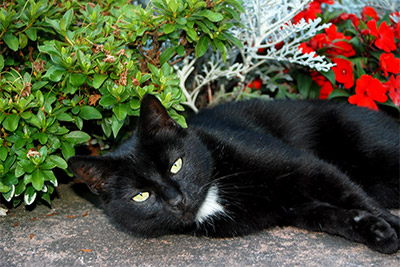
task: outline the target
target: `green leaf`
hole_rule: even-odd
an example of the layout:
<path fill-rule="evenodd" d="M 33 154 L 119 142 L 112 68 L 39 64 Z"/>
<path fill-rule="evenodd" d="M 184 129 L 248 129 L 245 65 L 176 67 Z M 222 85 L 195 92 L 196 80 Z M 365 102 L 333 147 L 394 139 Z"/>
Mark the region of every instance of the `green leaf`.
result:
<path fill-rule="evenodd" d="M 0 159 L 1 161 L 5 161 L 5 158 L 6 160 L 8 154 L 8 150 L 7 147 L 3 146 L 1 146 L 0 149 Z"/>
<path fill-rule="evenodd" d="M 0 180 L 0 193 L 6 193 L 10 191 L 11 190 L 11 186 L 10 186 L 3 184 Z"/>
<path fill-rule="evenodd" d="M 185 54 L 185 50 L 183 45 L 179 45 L 176 50 L 177 54 L 180 56 L 184 56 Z"/>
<path fill-rule="evenodd" d="M 25 48 L 28 42 L 28 38 L 25 34 L 21 33 L 17 36 L 19 36 L 19 42 L 21 49 Z"/>
<path fill-rule="evenodd" d="M 65 136 L 65 140 L 72 144 L 76 145 L 79 144 L 87 142 L 90 138 L 90 137 L 87 133 L 80 131 L 71 131 Z"/>
<path fill-rule="evenodd" d="M 194 41 L 197 40 L 197 36 L 198 36 L 196 31 L 192 28 L 187 27 L 186 30 L 185 28 L 187 34 L 190 38 L 191 39 Z"/>
<path fill-rule="evenodd" d="M 124 121 L 127 115 L 127 108 L 126 104 L 121 103 L 113 106 L 113 112 L 119 121 Z"/>
<path fill-rule="evenodd" d="M 64 158 L 67 159 L 70 157 L 75 155 L 75 150 L 72 144 L 67 142 L 62 142 L 61 145 L 62 150 L 61 151 L 63 155 Z"/>
<path fill-rule="evenodd" d="M 38 132 L 37 135 L 37 137 L 39 141 L 42 145 L 45 145 L 46 144 L 48 139 L 48 135 L 46 133 L 42 132 Z"/>
<path fill-rule="evenodd" d="M 73 119 L 72 116 L 68 113 L 61 113 L 57 115 L 57 120 L 61 121 L 65 121 L 69 122 L 74 120 Z"/>
<path fill-rule="evenodd" d="M 336 84 L 336 80 L 334 71 L 331 69 L 327 72 L 321 71 L 320 73 L 326 78 L 334 85 Z"/>
<path fill-rule="evenodd" d="M 28 186 L 26 190 L 25 191 L 24 197 L 24 201 L 26 205 L 30 205 L 35 201 L 37 194 L 35 191 L 35 190 L 32 186 Z"/>
<path fill-rule="evenodd" d="M 72 85 L 76 87 L 83 85 L 86 80 L 87 76 L 83 74 L 77 73 L 73 73 L 72 75 L 71 73 L 69 80 L 71 84 Z"/>
<path fill-rule="evenodd" d="M 203 10 L 201 11 L 196 13 L 193 15 L 202 16 L 207 18 L 211 21 L 214 22 L 218 22 L 222 20 L 224 16 L 218 13 L 213 12 L 210 10 Z"/>
<path fill-rule="evenodd" d="M 21 175 L 25 174 L 25 172 L 23 168 L 19 165 L 17 163 L 15 170 L 15 177 L 18 177 L 16 178 L 23 176 Z"/>
<path fill-rule="evenodd" d="M 297 85 L 299 91 L 301 96 L 304 98 L 308 98 L 308 97 L 310 94 L 310 92 L 312 80 L 310 76 L 304 73 L 298 73 L 296 77 Z"/>
<path fill-rule="evenodd" d="M 174 31 L 175 29 L 175 25 L 167 24 L 166 24 L 164 28 L 164 33 L 167 34 L 168 34 Z"/>
<path fill-rule="evenodd" d="M 114 138 L 116 138 L 118 134 L 119 130 L 120 130 L 124 123 L 124 121 L 119 121 L 114 114 L 112 117 L 112 124 L 111 126 Z"/>
<path fill-rule="evenodd" d="M 44 183 L 44 177 L 40 170 L 38 169 L 36 169 L 32 174 L 32 179 L 31 177 L 33 187 L 38 191 L 42 190 Z"/>
<path fill-rule="evenodd" d="M 46 85 L 48 82 L 49 81 L 41 81 L 39 82 L 35 82 L 32 86 L 32 91 L 38 90 L 39 89 Z"/>
<path fill-rule="evenodd" d="M 140 108 L 140 100 L 135 98 L 132 98 L 130 101 L 130 108 L 134 110 L 136 110 Z"/>
<path fill-rule="evenodd" d="M 103 120 L 102 119 L 101 126 L 103 131 L 106 136 L 106 137 L 110 137 L 112 132 L 112 127 L 111 129 L 112 122 L 111 118 L 107 118 Z"/>
<path fill-rule="evenodd" d="M 48 193 L 42 193 L 41 196 L 41 198 L 45 201 L 50 205 L 51 205 L 50 194 Z"/>
<path fill-rule="evenodd" d="M 21 137 L 16 141 L 15 142 L 13 147 L 16 151 L 17 150 L 21 148 L 26 145 L 26 144 L 28 140 L 25 138 Z"/>
<path fill-rule="evenodd" d="M 0 54 L 0 73 L 4 67 L 4 59 L 3 55 Z"/>
<path fill-rule="evenodd" d="M 176 19 L 176 23 L 181 24 L 179 25 L 183 25 L 187 24 L 187 19 L 183 17 L 181 18 Z"/>
<path fill-rule="evenodd" d="M 8 202 L 12 199 L 15 193 L 15 186 L 13 185 L 10 186 L 11 188 L 8 192 L 4 193 L 3 194 L 4 199 Z M 1 186 L 0 187 L 0 193 L 1 191 Z M 0 183 L 1 184 L 1 181 Z"/>
<path fill-rule="evenodd" d="M 46 73 L 43 77 L 48 77 L 51 81 L 56 82 L 62 81 L 61 80 L 63 76 L 66 72 L 66 69 L 62 68 L 58 66 L 53 65 L 48 69 Z"/>
<path fill-rule="evenodd" d="M 102 114 L 95 108 L 91 106 L 89 106 L 85 105 L 81 107 L 79 115 L 82 119 L 88 120 L 95 119 L 102 119 Z"/>
<path fill-rule="evenodd" d="M 102 96 L 99 102 L 100 105 L 104 107 L 110 106 L 115 104 L 118 103 L 117 99 L 114 97 L 110 95 L 105 95 L 103 96 Z"/>
<path fill-rule="evenodd" d="M 157 67 L 150 63 L 147 64 L 147 65 L 149 69 L 152 73 L 154 75 L 158 77 L 159 76 L 159 72 Z"/>
<path fill-rule="evenodd" d="M 40 169 L 43 170 L 50 170 L 54 168 L 55 167 L 56 167 L 55 163 L 47 159 L 46 158 L 45 162 L 40 165 Z"/>
<path fill-rule="evenodd" d="M 33 114 L 31 114 L 31 116 L 27 119 L 25 119 L 25 121 L 40 129 L 41 128 L 41 124 L 37 116 Z"/>
<path fill-rule="evenodd" d="M 170 59 L 172 58 L 175 53 L 176 47 L 174 46 L 172 47 L 170 47 L 164 50 L 164 51 L 160 56 L 160 65 L 162 65 Z"/>
<path fill-rule="evenodd" d="M 344 97 L 342 98 L 347 98 L 351 95 L 350 94 L 348 91 L 341 89 L 334 89 L 330 94 L 328 97 L 328 99 L 339 98 Z"/>
<path fill-rule="evenodd" d="M 94 76 L 93 83 L 93 87 L 96 89 L 98 89 L 108 77 L 108 75 L 103 75 L 96 73 Z"/>
<path fill-rule="evenodd" d="M 60 22 L 60 29 L 64 31 L 65 32 L 67 31 L 72 21 L 74 13 L 74 10 L 75 9 L 71 8 L 64 14 Z"/>
<path fill-rule="evenodd" d="M 37 40 L 37 29 L 33 27 L 31 27 L 25 31 L 26 34 L 30 40 L 35 41 Z"/>
<path fill-rule="evenodd" d="M 209 40 L 208 37 L 204 36 L 201 36 L 195 48 L 196 56 L 196 57 L 200 57 L 203 56 L 208 49 L 209 44 Z"/>
<path fill-rule="evenodd" d="M 17 164 L 21 166 L 26 173 L 30 173 L 36 169 L 36 165 L 33 164 L 30 160 L 26 159 L 19 160 Z"/>
<path fill-rule="evenodd" d="M 49 158 L 49 160 L 53 162 L 58 168 L 65 169 L 68 167 L 67 163 L 64 159 L 59 156 L 55 155 L 50 155 Z"/>
<path fill-rule="evenodd" d="M 6 43 L 8 47 L 14 51 L 17 51 L 19 47 L 19 43 L 18 38 L 9 32 L 7 32 L 3 37 L 4 42 Z"/>
<path fill-rule="evenodd" d="M 242 48 L 243 46 L 243 44 L 235 37 L 234 36 L 227 32 L 223 32 L 222 35 L 230 42 L 237 47 Z"/>
<path fill-rule="evenodd" d="M 11 114 L 10 116 L 9 114 L 3 122 L 3 127 L 7 130 L 11 132 L 13 132 L 17 129 L 20 118 L 21 117 L 17 114 Z"/>

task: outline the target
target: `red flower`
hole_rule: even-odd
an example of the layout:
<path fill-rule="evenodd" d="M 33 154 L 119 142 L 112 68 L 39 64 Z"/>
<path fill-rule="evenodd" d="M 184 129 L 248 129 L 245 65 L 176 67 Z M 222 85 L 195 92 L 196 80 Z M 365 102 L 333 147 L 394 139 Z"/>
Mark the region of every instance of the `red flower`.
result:
<path fill-rule="evenodd" d="M 400 75 L 396 75 L 396 79 L 394 75 L 393 74 L 390 78 L 384 85 L 388 90 L 389 94 L 389 96 L 392 100 L 395 106 L 400 107 Z"/>
<path fill-rule="evenodd" d="M 320 7 L 320 3 L 319 3 L 315 1 L 313 2 L 312 2 L 308 5 L 306 10 L 300 11 L 297 15 L 293 17 L 293 21 L 296 25 L 303 17 L 307 23 L 310 19 L 312 20 L 316 19 L 317 15 L 318 14 L 322 12 L 322 11 Z"/>
<path fill-rule="evenodd" d="M 311 73 L 312 80 L 316 83 L 321 87 L 320 92 L 319 98 L 322 99 L 327 99 L 332 91 L 333 91 L 333 87 L 330 81 L 316 71 L 315 71 Z"/>
<path fill-rule="evenodd" d="M 351 88 L 354 84 L 354 80 L 352 64 L 349 60 L 344 59 L 340 58 L 336 58 L 332 60 L 332 61 L 337 64 L 335 67 L 332 67 L 333 72 L 334 70 L 336 81 L 345 85 L 343 86 L 347 89 Z"/>
<path fill-rule="evenodd" d="M 310 47 L 308 43 L 304 42 L 300 44 L 298 49 L 300 49 L 298 50 L 302 49 L 302 53 L 304 54 L 308 54 L 312 52 L 316 52 L 315 51 L 312 47 Z M 318 55 L 316 54 L 313 56 L 315 57 Z"/>
<path fill-rule="evenodd" d="M 331 22 L 335 24 L 345 20 L 349 20 L 350 19 L 355 27 L 356 28 L 358 29 L 359 24 L 359 20 L 355 14 L 342 13 L 342 14 L 337 17 L 337 18 L 332 20 Z"/>
<path fill-rule="evenodd" d="M 366 21 L 370 18 L 374 19 L 375 20 L 379 20 L 377 13 L 373 7 L 371 7 L 367 6 L 363 8 L 361 13 L 362 19 L 362 20 Z"/>
<path fill-rule="evenodd" d="M 330 27 L 325 29 L 325 31 L 328 35 L 328 39 L 332 41 L 338 39 L 345 39 L 345 37 L 343 33 L 339 32 L 337 32 L 337 28 L 335 24 L 332 24 Z"/>
<path fill-rule="evenodd" d="M 398 74 L 400 71 L 400 59 L 394 57 L 393 53 L 382 53 L 379 60 L 381 69 L 384 71 L 385 77 L 389 76 L 388 75 L 388 72 L 395 74 Z"/>
<path fill-rule="evenodd" d="M 327 38 L 327 35 L 323 33 L 319 33 L 321 34 L 316 34 L 315 36 L 311 38 L 310 43 L 311 48 L 315 50 L 320 49 L 330 44 L 330 42 Z"/>
<path fill-rule="evenodd" d="M 256 79 L 252 81 L 254 82 L 250 82 L 247 87 L 252 89 L 259 90 L 261 88 L 263 81 L 263 80 L 259 78 Z"/>
<path fill-rule="evenodd" d="M 378 110 L 377 104 L 373 101 L 382 102 L 386 102 L 387 98 L 386 94 L 387 90 L 378 79 L 372 77 L 372 76 L 363 74 L 361 78 L 357 80 L 356 84 L 355 95 L 350 96 L 348 100 L 350 104 L 355 104 L 359 106 L 367 107 L 374 110 Z"/>
<path fill-rule="evenodd" d="M 326 82 L 322 84 L 320 91 L 319 99 L 328 99 L 329 96 L 333 90 L 333 85 L 332 87 L 331 81 L 330 83 L 327 79 Z"/>
<path fill-rule="evenodd" d="M 333 43 L 332 43 L 329 49 L 327 49 L 327 54 L 334 55 L 340 55 L 348 58 L 355 55 L 356 54 L 351 44 L 350 44 L 345 41 L 338 41 Z"/>
<path fill-rule="evenodd" d="M 375 41 L 374 42 L 375 46 L 385 51 L 385 52 L 389 52 L 395 50 L 396 46 L 394 38 L 394 34 L 393 32 L 386 23 L 386 21 L 383 22 L 379 27 L 379 32 L 377 28 L 376 21 L 374 20 L 370 20 L 367 24 L 368 27 L 370 31 L 370 34 L 376 37 Z"/>

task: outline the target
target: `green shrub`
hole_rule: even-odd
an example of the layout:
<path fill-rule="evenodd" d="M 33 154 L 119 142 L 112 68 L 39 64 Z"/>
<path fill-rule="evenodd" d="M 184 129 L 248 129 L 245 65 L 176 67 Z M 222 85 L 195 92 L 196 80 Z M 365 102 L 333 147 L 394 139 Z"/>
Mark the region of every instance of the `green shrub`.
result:
<path fill-rule="evenodd" d="M 241 45 L 228 31 L 241 10 L 240 3 L 235 0 L 201 1 L 195 0 L 154 0 L 145 8 L 118 0 L 97 1 L 97 5 L 87 1 L 66 0 L 62 1 L 32 1 L 16 0 L 0 4 L 0 192 L 6 200 L 18 206 L 23 200 L 27 206 L 37 200 L 50 203 L 50 197 L 58 183 L 53 171 L 58 167 L 68 173 L 66 160 L 75 153 L 75 147 L 88 142 L 91 138 L 106 144 L 115 139 L 121 140 L 130 131 L 134 117 L 139 115 L 140 100 L 145 93 L 157 95 L 172 117 L 185 127 L 185 118 L 177 112 L 185 110 L 181 104 L 186 100 L 179 87 L 179 80 L 172 65 L 193 54 L 197 57 L 202 57 L 209 47 L 220 51 L 225 59 L 227 50 L 232 44 Z"/>

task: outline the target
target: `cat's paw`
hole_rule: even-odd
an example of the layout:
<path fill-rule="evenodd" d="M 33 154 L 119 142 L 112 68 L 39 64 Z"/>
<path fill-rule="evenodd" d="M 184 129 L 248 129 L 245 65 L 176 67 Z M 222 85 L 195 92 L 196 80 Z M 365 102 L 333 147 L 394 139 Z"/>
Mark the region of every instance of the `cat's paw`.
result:
<path fill-rule="evenodd" d="M 399 248 L 399 243 L 397 234 L 390 224 L 383 219 L 367 212 L 361 211 L 355 211 L 352 217 L 353 221 L 352 223 L 354 231 L 360 235 L 360 241 L 365 244 L 372 249 L 384 253 L 389 254 L 397 252 Z"/>

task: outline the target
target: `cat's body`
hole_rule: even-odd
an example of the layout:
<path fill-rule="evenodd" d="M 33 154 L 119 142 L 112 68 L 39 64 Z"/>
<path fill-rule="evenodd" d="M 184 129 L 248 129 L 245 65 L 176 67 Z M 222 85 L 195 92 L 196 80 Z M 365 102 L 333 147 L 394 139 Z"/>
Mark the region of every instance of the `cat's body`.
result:
<path fill-rule="evenodd" d="M 351 240 L 363 243 L 373 249 L 386 253 L 397 252 L 399 244 L 400 219 L 388 212 L 385 208 L 399 208 L 399 162 L 400 152 L 398 124 L 382 114 L 352 106 L 324 101 L 248 101 L 228 104 L 204 111 L 188 119 L 188 129 L 181 128 L 171 119 L 155 97 L 145 96 L 142 103 L 138 132 L 115 151 L 97 158 L 77 156 L 69 159 L 70 168 L 77 177 L 87 182 L 92 191 L 102 194 L 105 211 L 117 222 L 131 232 L 142 235 L 154 235 L 190 232 L 212 236 L 234 236 L 247 234 L 277 225 L 289 225 L 339 235 Z"/>

